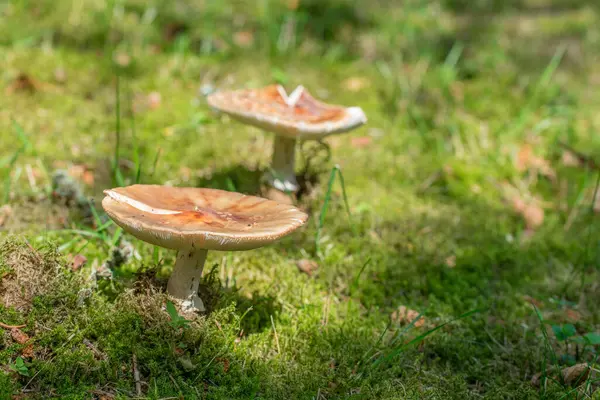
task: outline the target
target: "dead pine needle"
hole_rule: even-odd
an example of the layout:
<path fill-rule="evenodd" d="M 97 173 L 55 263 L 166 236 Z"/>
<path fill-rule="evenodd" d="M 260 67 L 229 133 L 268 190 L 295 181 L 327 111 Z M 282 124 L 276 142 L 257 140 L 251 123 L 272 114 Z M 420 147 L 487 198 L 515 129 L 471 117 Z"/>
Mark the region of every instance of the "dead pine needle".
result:
<path fill-rule="evenodd" d="M 0 323 L 0 328 L 9 329 L 20 329 L 26 327 L 26 325 L 8 325 L 1 322 Z"/>

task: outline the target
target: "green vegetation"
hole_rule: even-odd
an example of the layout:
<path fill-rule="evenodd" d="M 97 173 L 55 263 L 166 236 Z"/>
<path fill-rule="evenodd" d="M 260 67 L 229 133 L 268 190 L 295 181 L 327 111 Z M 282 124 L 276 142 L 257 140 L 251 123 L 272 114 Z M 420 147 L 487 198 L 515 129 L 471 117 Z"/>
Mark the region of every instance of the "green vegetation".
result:
<path fill-rule="evenodd" d="M 600 201 L 599 68 L 600 8 L 593 0 L 386 1 L 330 0 L 191 1 L 91 0 L 10 0 L 0 4 L 0 243 L 0 324 L 25 326 L 17 331 L 0 328 L 0 398 L 121 399 L 129 398 L 354 399 L 430 398 L 549 399 L 599 398 L 600 310 Z M 258 87 L 277 81 L 292 89 L 299 83 L 327 102 L 362 106 L 370 120 L 364 128 L 325 140 L 329 147 L 304 143 L 298 168 L 310 184 L 297 203 L 311 215 L 303 229 L 269 247 L 246 252 L 209 253 L 202 291 L 209 313 L 189 322 L 177 313 L 162 291 L 176 255 L 126 236 L 107 219 L 99 206 L 104 188 L 137 182 L 218 188 L 258 194 L 260 174 L 269 165 L 272 136 L 210 112 L 202 94 L 214 88 Z M 315 270 L 307 275 L 295 265 L 301 260 Z M 88 260 L 72 271 L 75 254 Z M 347 211 L 341 181 L 342 176 L 351 216 Z"/>

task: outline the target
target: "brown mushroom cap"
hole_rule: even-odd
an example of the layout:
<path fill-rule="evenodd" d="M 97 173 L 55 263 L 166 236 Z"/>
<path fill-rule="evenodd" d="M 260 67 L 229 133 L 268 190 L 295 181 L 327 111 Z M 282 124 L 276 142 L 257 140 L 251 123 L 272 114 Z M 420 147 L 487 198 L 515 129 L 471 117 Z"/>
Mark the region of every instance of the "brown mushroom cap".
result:
<path fill-rule="evenodd" d="M 212 250 L 244 250 L 256 248 L 266 245 L 288 234 L 306 222 L 308 216 L 297 208 L 262 198 L 215 189 L 171 187 L 155 185 L 134 185 L 104 191 L 106 196 L 102 202 L 102 206 L 110 217 L 127 232 L 146 242 L 167 248 L 180 250 L 192 248 Z"/>
<path fill-rule="evenodd" d="M 281 85 L 271 85 L 263 88 L 231 91 L 220 91 L 210 95 L 207 99 L 210 106 L 242 122 L 291 138 L 303 137 L 317 139 L 328 135 L 352 130 L 366 122 L 366 117 L 361 108 L 326 104 L 315 99 L 301 86 L 288 97 Z M 292 100 L 294 95 L 299 95 Z"/>

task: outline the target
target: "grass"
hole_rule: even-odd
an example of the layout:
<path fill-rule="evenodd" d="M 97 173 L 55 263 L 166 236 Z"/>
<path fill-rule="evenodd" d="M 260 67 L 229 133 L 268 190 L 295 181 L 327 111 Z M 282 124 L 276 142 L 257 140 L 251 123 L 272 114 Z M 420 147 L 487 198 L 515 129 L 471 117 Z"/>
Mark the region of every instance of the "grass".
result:
<path fill-rule="evenodd" d="M 0 59 L 4 60 L 0 85 L 0 149 L 0 179 L 4 206 L 0 213 L 0 323 L 25 325 L 33 344 L 33 356 L 4 329 L 0 335 L 0 400 L 21 394 L 27 398 L 297 398 L 301 399 L 370 398 L 576 399 L 598 397 L 599 269 L 598 168 L 600 150 L 597 82 L 600 9 L 590 2 L 553 0 L 360 2 L 345 0 L 283 2 L 279 1 L 169 2 L 127 0 L 41 1 L 12 0 L 0 6 Z M 216 88 L 256 87 L 282 81 L 289 89 L 300 83 L 325 101 L 364 107 L 369 123 L 353 133 L 328 138 L 330 157 L 312 157 L 322 148 L 301 147 L 299 171 L 311 169 L 315 187 L 298 202 L 311 215 L 307 227 L 272 246 L 247 252 L 210 252 L 202 289 L 212 312 L 186 324 L 174 313 L 161 290 L 175 258 L 172 252 L 150 246 L 124 234 L 108 221 L 99 206 L 104 188 L 135 182 L 214 187 L 256 194 L 261 173 L 270 163 L 271 135 L 211 113 L 201 92 Z M 125 238 L 139 254 L 114 270 L 114 281 L 88 279 L 94 268 L 98 270 Z M 54 171 L 66 169 L 91 203 L 85 206 L 51 188 Z M 592 372 L 580 385 L 564 382 L 559 372 L 570 365 L 589 363 Z M 294 263 L 305 258 L 319 265 L 311 276 L 299 272 Z M 87 264 L 77 273 L 69 269 L 74 254 L 86 256 Z M 33 293 L 17 306 L 2 299 L 9 293 Z M 415 312 L 399 318 L 400 305 Z M 141 383 L 133 376 L 134 357 Z M 519 210 L 516 199 L 532 207 Z M 539 388 L 530 382 L 541 373 Z M 533 221 L 543 209 L 542 223 Z"/>

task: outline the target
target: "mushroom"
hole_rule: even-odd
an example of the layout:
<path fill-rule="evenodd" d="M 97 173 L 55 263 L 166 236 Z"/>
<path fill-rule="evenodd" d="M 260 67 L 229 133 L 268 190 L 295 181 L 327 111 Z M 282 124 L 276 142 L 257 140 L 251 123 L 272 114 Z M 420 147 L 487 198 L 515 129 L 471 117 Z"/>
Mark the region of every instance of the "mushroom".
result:
<path fill-rule="evenodd" d="M 204 305 L 197 293 L 200 279 L 208 250 L 232 251 L 253 249 L 267 245 L 288 234 L 304 224 L 308 216 L 297 208 L 266 199 L 215 189 L 172 187 L 156 185 L 133 185 L 105 190 L 102 206 L 111 219 L 126 231 L 141 240 L 161 247 L 178 250 L 177 259 L 167 286 L 167 292 L 181 302 L 183 311 L 197 310 L 204 311 Z"/>
<path fill-rule="evenodd" d="M 313 98 L 303 86 L 298 86 L 289 96 L 281 85 L 271 85 L 263 88 L 231 91 L 220 91 L 212 94 L 207 97 L 208 104 L 213 108 L 228 115 L 244 123 L 258 127 L 276 134 L 273 149 L 271 170 L 266 177 L 269 184 L 279 190 L 289 192 L 296 192 L 299 188 L 294 171 L 295 157 L 295 147 L 297 140 L 320 139 L 333 134 L 349 131 L 365 123 L 367 119 L 365 114 L 360 107 L 345 107 L 323 103 Z"/>

